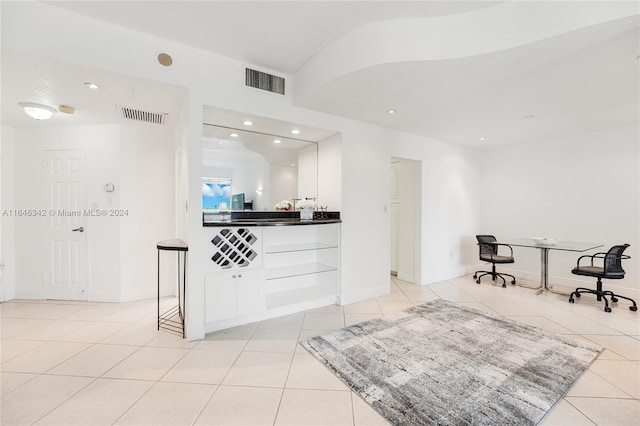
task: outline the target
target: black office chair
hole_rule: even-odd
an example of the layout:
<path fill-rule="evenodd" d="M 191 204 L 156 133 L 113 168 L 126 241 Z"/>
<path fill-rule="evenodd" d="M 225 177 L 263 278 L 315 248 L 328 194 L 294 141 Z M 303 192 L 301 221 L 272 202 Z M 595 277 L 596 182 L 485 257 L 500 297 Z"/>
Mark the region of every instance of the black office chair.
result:
<path fill-rule="evenodd" d="M 504 275 L 512 278 L 511 284 L 515 285 L 516 282 L 515 277 L 509 274 L 496 272 L 496 264 L 501 264 L 514 263 L 513 252 L 511 246 L 504 244 L 499 244 L 493 235 L 475 235 L 478 241 L 479 251 L 479 259 L 492 264 L 492 271 L 476 271 L 472 278 L 476 279 L 476 283 L 480 284 L 482 276 L 491 275 L 494 282 L 498 276 L 503 280 L 502 288 L 506 287 L 506 281 Z M 498 246 L 504 246 L 509 248 L 510 252 L 508 256 L 498 254 Z"/>
<path fill-rule="evenodd" d="M 597 253 L 593 255 L 585 255 L 578 258 L 577 265 L 571 272 L 576 275 L 588 276 L 597 278 L 597 286 L 596 290 L 579 287 L 570 294 L 569 300 L 570 304 L 575 302 L 574 296 L 579 298 L 582 293 L 596 294 L 598 302 L 604 300 L 605 304 L 604 312 L 612 312 L 606 296 L 610 297 L 613 304 L 620 298 L 631 301 L 633 305 L 628 308 L 632 311 L 637 311 L 637 307 L 636 303 L 633 299 L 613 293 L 612 291 L 602 290 L 602 279 L 620 279 L 624 278 L 625 272 L 622 267 L 621 260 L 631 258 L 623 253 L 629 244 L 624 245 L 615 245 L 606 253 Z M 594 265 L 594 259 L 603 259 L 603 266 L 601 267 Z M 580 261 L 585 258 L 590 258 L 590 265 L 580 265 Z"/>

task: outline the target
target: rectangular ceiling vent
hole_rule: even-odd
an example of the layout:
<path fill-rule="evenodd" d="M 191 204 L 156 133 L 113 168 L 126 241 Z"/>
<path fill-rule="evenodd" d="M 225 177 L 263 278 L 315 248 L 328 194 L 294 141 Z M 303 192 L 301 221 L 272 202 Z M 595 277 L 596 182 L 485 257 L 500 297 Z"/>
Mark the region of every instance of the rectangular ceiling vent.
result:
<path fill-rule="evenodd" d="M 125 119 L 154 124 L 165 125 L 168 117 L 168 113 L 163 113 L 151 112 L 133 108 L 118 105 L 117 108 L 120 113 L 121 117 Z"/>
<path fill-rule="evenodd" d="M 245 68 L 245 84 L 247 86 L 283 95 L 285 94 L 285 80 L 284 78 L 248 68 Z"/>

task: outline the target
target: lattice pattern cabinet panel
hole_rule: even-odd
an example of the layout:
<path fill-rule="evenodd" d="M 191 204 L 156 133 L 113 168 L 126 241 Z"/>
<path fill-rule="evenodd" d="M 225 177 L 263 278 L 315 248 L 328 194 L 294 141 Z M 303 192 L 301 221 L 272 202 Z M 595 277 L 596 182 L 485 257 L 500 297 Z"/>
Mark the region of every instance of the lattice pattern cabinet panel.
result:
<path fill-rule="evenodd" d="M 237 267 L 249 267 L 258 255 L 257 246 L 258 237 L 247 228 L 222 228 L 219 232 L 211 241 L 215 249 L 215 253 L 210 259 L 222 269 L 231 269 Z"/>

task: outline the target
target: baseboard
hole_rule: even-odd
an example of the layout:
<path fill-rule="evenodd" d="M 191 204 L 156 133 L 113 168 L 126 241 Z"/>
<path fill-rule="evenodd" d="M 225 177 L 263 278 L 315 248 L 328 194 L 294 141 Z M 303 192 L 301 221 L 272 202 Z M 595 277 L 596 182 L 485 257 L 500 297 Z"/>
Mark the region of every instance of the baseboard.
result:
<path fill-rule="evenodd" d="M 96 292 L 90 291 L 88 294 L 88 301 L 93 302 L 98 302 L 119 303 L 123 301 L 120 298 L 120 294 L 116 292 Z"/>
<path fill-rule="evenodd" d="M 156 287 L 155 289 L 141 290 L 129 292 L 122 293 L 122 302 L 126 302 L 133 301 L 148 299 L 157 298 L 158 296 Z M 161 294 L 160 297 L 176 296 L 173 294 Z"/>
<path fill-rule="evenodd" d="M 345 305 L 362 301 L 373 298 L 378 297 L 384 296 L 389 294 L 390 289 L 389 285 L 386 285 L 373 288 L 355 292 L 346 294 L 341 294 L 338 301 L 338 305 Z"/>
<path fill-rule="evenodd" d="M 399 280 L 405 281 L 410 283 L 414 283 L 415 278 L 413 274 L 398 272 L 397 275 L 396 275 Z"/>
<path fill-rule="evenodd" d="M 204 324 L 186 324 L 186 340 L 191 341 L 201 340 L 205 338 L 205 329 Z"/>
<path fill-rule="evenodd" d="M 44 291 L 42 290 L 26 290 L 22 289 L 20 290 L 16 290 L 15 293 L 15 299 L 19 299 L 40 300 L 45 299 Z"/>
<path fill-rule="evenodd" d="M 595 289 L 596 285 L 596 279 L 587 277 L 584 278 L 576 276 L 563 276 L 549 275 L 549 284 L 569 288 L 573 288 L 582 287 Z M 623 286 L 624 280 L 605 280 L 603 282 L 603 288 L 634 299 L 640 299 L 640 289 L 632 288 Z M 534 272 L 526 271 L 505 267 L 502 264 L 498 272 L 504 272 L 512 275 L 516 277 L 516 281 L 521 280 L 530 281 L 535 283 L 539 283 L 541 278 L 540 272 Z M 482 264 L 466 268 L 468 274 L 473 274 L 478 270 L 491 268 L 490 264 Z"/>

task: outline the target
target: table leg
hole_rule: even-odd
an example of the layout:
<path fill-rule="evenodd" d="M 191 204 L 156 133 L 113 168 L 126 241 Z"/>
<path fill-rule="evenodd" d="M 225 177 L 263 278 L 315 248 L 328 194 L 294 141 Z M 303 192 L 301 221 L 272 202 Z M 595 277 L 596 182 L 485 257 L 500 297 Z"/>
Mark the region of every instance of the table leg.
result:
<path fill-rule="evenodd" d="M 546 279 L 545 274 L 546 268 L 544 252 L 544 248 L 541 254 L 541 274 L 540 285 L 536 287 L 520 284 L 519 285 L 519 286 L 531 289 L 537 290 L 535 295 L 537 295 L 541 294 L 544 290 L 546 286 Z"/>
<path fill-rule="evenodd" d="M 157 253 L 157 306 L 157 330 L 160 330 L 160 251 L 158 248 Z"/>
<path fill-rule="evenodd" d="M 549 289 L 548 284 L 548 252 L 549 252 L 548 248 L 540 248 L 541 260 L 541 278 L 540 287 L 537 294 L 541 294 L 544 291 Z"/>
<path fill-rule="evenodd" d="M 548 260 L 549 248 L 541 248 L 541 256 L 542 274 L 541 279 L 543 286 L 544 290 L 551 292 L 555 294 L 563 295 L 567 296 L 570 294 L 568 293 L 553 290 L 553 285 L 549 283 L 548 276 Z M 539 291 L 542 292 L 542 289 Z"/>

